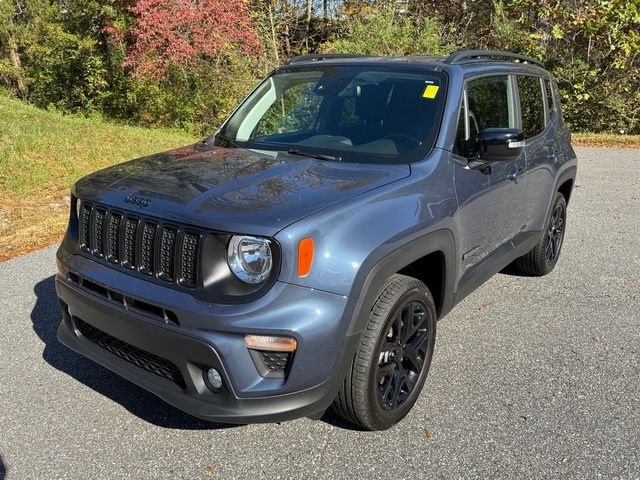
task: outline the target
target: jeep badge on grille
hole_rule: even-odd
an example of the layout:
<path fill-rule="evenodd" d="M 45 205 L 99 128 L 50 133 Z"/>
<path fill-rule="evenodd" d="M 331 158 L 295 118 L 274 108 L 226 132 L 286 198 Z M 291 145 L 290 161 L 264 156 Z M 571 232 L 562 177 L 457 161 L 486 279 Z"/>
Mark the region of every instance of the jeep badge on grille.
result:
<path fill-rule="evenodd" d="M 134 195 L 130 195 L 124 198 L 126 203 L 130 203 L 137 206 L 141 208 L 145 208 L 149 205 L 151 200 L 146 198 L 141 197 Z"/>

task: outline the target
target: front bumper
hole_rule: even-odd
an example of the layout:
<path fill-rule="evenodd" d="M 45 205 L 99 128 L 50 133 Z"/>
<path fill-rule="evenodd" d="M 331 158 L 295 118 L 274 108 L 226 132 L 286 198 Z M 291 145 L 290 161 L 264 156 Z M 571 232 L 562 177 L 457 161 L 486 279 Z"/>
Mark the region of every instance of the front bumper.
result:
<path fill-rule="evenodd" d="M 77 255 L 65 255 L 63 250 L 57 257 L 63 266 L 97 284 L 175 312 L 180 325 L 165 323 L 134 309 L 128 309 L 108 298 L 102 298 L 70 281 L 66 275 L 59 274 L 55 280 L 63 316 L 58 332 L 58 339 L 68 347 L 92 359 L 191 415 L 210 421 L 234 423 L 246 423 L 287 420 L 304 416 L 315 416 L 330 406 L 356 345 L 357 336 L 346 337 L 352 303 L 345 297 L 278 282 L 261 300 L 244 305 L 216 305 L 203 303 L 185 293 L 137 279 Z M 244 334 L 289 335 L 296 338 L 299 344 L 286 378 L 265 378 L 260 375 L 244 343 Z M 134 348 L 160 358 L 178 368 L 182 382 L 177 382 L 142 367 L 126 355 L 118 355 L 84 334 L 87 326 Z M 202 372 L 208 368 L 215 368 L 222 374 L 224 385 L 220 392 L 214 394 L 205 384 Z"/>

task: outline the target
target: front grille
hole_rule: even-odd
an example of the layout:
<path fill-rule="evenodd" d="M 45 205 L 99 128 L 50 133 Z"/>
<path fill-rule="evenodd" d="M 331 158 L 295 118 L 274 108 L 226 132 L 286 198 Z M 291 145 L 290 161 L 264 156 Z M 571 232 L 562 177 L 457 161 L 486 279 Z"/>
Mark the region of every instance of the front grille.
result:
<path fill-rule="evenodd" d="M 136 242 L 136 233 L 138 224 L 138 220 L 134 218 L 127 218 L 125 224 L 124 251 L 124 255 L 121 263 L 126 267 L 131 269 L 135 268 L 135 258 L 136 250 L 135 246 Z"/>
<path fill-rule="evenodd" d="M 163 358 L 134 346 L 112 336 L 98 329 L 78 318 L 74 317 L 76 325 L 81 334 L 86 338 L 102 348 L 136 366 L 154 374 L 172 381 L 182 388 L 186 386 L 182 374 L 176 365 L 169 361 Z"/>
<path fill-rule="evenodd" d="M 87 205 L 83 205 L 81 211 L 81 237 L 84 239 L 81 243 L 82 250 L 89 251 L 91 250 L 91 226 L 90 228 L 91 220 L 91 207 Z"/>
<path fill-rule="evenodd" d="M 106 210 L 97 207 L 95 214 L 94 227 L 95 234 L 94 239 L 94 254 L 99 257 L 104 257 L 103 241 L 104 239 L 104 223 L 106 216 Z"/>
<path fill-rule="evenodd" d="M 108 238 L 107 244 L 108 246 L 108 259 L 113 262 L 117 262 L 120 257 L 120 248 L 119 235 L 120 223 L 122 216 L 114 212 L 110 217 L 109 223 Z"/>
<path fill-rule="evenodd" d="M 174 278 L 175 249 L 176 229 L 172 228 L 164 228 L 162 232 L 160 252 L 160 258 L 159 273 L 160 277 L 168 281 L 172 281 Z"/>
<path fill-rule="evenodd" d="M 145 275 L 156 277 L 167 282 L 176 283 L 189 288 L 197 287 L 200 268 L 200 253 L 203 233 L 173 225 L 165 225 L 161 222 L 148 218 L 142 218 L 136 215 L 113 211 L 106 207 L 83 203 L 80 218 L 80 245 L 82 250 L 100 258 L 105 258 L 111 263 L 130 270 L 135 270 Z"/>
<path fill-rule="evenodd" d="M 156 225 L 151 223 L 145 222 L 143 227 L 141 247 L 141 260 L 140 271 L 149 275 L 153 275 L 154 271 L 154 252 Z"/>
<path fill-rule="evenodd" d="M 197 279 L 195 267 L 198 250 L 199 235 L 187 232 L 184 236 L 183 245 L 181 252 L 182 273 L 183 283 L 185 286 L 195 287 Z"/>

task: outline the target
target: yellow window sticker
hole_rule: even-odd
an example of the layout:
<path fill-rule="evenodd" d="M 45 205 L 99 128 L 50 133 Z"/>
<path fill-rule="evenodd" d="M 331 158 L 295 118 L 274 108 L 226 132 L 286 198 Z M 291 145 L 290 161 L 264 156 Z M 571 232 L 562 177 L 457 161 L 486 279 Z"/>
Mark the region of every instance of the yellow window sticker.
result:
<path fill-rule="evenodd" d="M 431 85 L 427 85 L 423 93 L 423 98 L 432 99 L 436 98 L 437 92 L 438 94 L 439 87 L 438 85 L 434 85 L 430 84 Z"/>

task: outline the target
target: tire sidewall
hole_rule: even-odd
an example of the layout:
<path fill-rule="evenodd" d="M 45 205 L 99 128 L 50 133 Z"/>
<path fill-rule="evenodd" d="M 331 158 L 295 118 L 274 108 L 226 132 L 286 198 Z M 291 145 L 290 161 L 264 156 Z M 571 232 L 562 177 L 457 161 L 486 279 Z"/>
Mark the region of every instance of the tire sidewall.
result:
<path fill-rule="evenodd" d="M 428 375 L 433 355 L 436 332 L 436 313 L 430 292 L 423 286 L 415 285 L 398 296 L 393 305 L 386 314 L 385 320 L 377 333 L 377 340 L 374 347 L 371 351 L 369 360 L 366 390 L 368 397 L 368 403 L 371 408 L 371 416 L 377 429 L 385 429 L 390 427 L 402 420 L 412 408 L 419 396 Z M 414 300 L 424 304 L 430 335 L 427 355 L 414 389 L 403 405 L 396 410 L 387 410 L 382 407 L 378 398 L 377 368 L 379 361 L 379 352 L 387 332 L 395 315 L 406 303 Z"/>
<path fill-rule="evenodd" d="M 545 224 L 545 229 L 543 235 L 543 239 L 541 251 L 546 267 L 546 271 L 549 272 L 553 270 L 559 259 L 562 252 L 562 248 L 566 231 L 567 211 L 567 205 L 564 196 L 560 193 L 556 193 L 552 206 L 549 212 L 547 220 Z M 545 251 L 549 237 L 549 230 L 551 225 L 553 214 L 559 204 L 563 205 L 563 223 L 562 238 L 555 258 L 553 262 L 549 262 L 546 256 Z"/>

